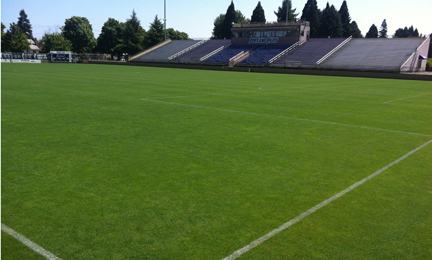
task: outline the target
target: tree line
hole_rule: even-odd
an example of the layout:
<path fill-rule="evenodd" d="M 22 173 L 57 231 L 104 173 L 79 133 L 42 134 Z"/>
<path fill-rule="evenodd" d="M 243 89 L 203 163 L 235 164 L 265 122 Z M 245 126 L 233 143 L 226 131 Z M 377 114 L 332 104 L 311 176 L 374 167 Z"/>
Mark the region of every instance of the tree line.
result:
<path fill-rule="evenodd" d="M 135 54 L 164 40 L 163 22 L 156 15 L 147 32 L 141 25 L 134 10 L 131 17 L 124 22 L 111 18 L 105 22 L 97 39 L 93 35 L 92 26 L 87 18 L 75 16 L 65 20 L 65 24 L 58 31 L 45 33 L 39 42 L 43 47 L 41 51 L 46 52 L 53 50 L 73 51 L 79 53 L 87 53 L 96 52 L 117 55 L 124 53 Z M 345 37 L 362 38 L 363 36 L 356 22 L 352 20 L 348 8 L 347 0 L 343 2 L 338 11 L 335 6 L 328 3 L 323 10 L 318 9 L 317 0 L 307 0 L 300 16 L 296 9 L 292 7 L 292 0 L 283 0 L 281 5 L 274 13 L 278 22 L 295 22 L 301 20 L 310 22 L 311 38 L 326 37 Z M 30 45 L 27 39 L 33 39 L 31 23 L 25 11 L 21 9 L 17 23 L 11 23 L 6 33 L 4 32 L 5 26 L 1 23 L 1 52 L 22 52 L 30 49 Z M 233 0 L 224 14 L 220 14 L 214 21 L 214 26 L 211 38 L 217 39 L 232 38 L 231 28 L 233 23 L 267 23 L 265 13 L 260 1 L 255 8 L 250 18 L 245 17 L 241 11 L 235 9 Z M 379 30 L 374 23 L 364 37 L 369 38 L 388 38 L 386 18 L 384 19 Z M 425 37 L 412 27 L 399 28 L 392 37 Z M 167 32 L 167 38 L 174 40 L 184 40 L 189 39 L 188 34 L 169 28 Z"/>
<path fill-rule="evenodd" d="M 344 1 L 338 11 L 335 6 L 328 3 L 322 11 L 318 7 L 317 0 L 307 0 L 300 16 L 296 9 L 292 7 L 292 0 L 283 0 L 282 3 L 274 13 L 278 22 L 296 22 L 300 20 L 310 22 L 310 37 L 314 38 L 333 37 L 331 38 L 345 37 L 362 38 L 364 37 L 359 28 L 356 22 L 352 20 L 349 11 L 347 1 Z M 212 38 L 217 39 L 229 39 L 232 37 L 231 30 L 233 23 L 267 23 L 265 12 L 260 1 L 255 8 L 250 19 L 245 17 L 239 10 L 235 10 L 234 1 L 232 1 L 225 14 L 220 14 L 214 21 L 214 28 L 212 34 Z M 382 24 L 380 30 L 373 24 L 366 35 L 365 38 L 388 38 L 387 31 L 387 23 L 385 18 Z M 419 34 L 417 29 L 412 26 L 398 29 L 395 33 L 393 37 L 422 37 L 423 35 Z"/>
<path fill-rule="evenodd" d="M 131 17 L 124 22 L 120 22 L 116 19 L 110 18 L 105 22 L 98 38 L 94 37 L 92 26 L 87 18 L 75 16 L 65 20 L 65 24 L 60 29 L 60 31 L 50 32 L 46 32 L 38 42 L 42 47 L 42 52 L 49 52 L 54 50 L 71 51 L 78 53 L 89 53 L 96 52 L 117 55 L 124 53 L 134 54 L 163 41 L 165 36 L 164 26 L 160 19 L 156 15 L 147 32 L 142 26 L 135 11 L 133 10 Z M 8 31 L 4 33 L 5 25 L 1 23 L 2 29 L 1 39 L 2 41 L 1 52 L 22 52 L 30 49 L 30 44 L 27 39 L 38 40 L 33 38 L 31 24 L 24 10 L 21 10 L 17 23 L 11 23 Z M 170 28 L 166 30 L 166 38 L 174 40 L 185 40 L 189 39 L 189 34 Z"/>

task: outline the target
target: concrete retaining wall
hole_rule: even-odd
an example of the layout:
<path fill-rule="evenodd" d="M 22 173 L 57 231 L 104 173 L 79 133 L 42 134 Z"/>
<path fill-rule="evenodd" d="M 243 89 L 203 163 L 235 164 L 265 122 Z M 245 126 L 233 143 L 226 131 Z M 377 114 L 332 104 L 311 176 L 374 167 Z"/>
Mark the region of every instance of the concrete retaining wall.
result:
<path fill-rule="evenodd" d="M 196 65 L 186 64 L 164 63 L 153 63 L 131 62 L 121 63 L 97 61 L 88 61 L 92 64 L 122 65 L 131 66 L 142 66 L 153 67 L 170 68 L 189 69 L 202 70 L 225 71 L 242 72 L 265 73 L 290 74 L 309 75 L 334 76 L 349 77 L 379 78 L 392 79 L 419 80 L 432 81 L 432 73 L 410 73 L 404 74 L 396 73 L 374 72 L 350 71 L 327 70 L 321 69 L 299 69 L 277 68 L 255 68 L 239 67 L 217 66 Z"/>

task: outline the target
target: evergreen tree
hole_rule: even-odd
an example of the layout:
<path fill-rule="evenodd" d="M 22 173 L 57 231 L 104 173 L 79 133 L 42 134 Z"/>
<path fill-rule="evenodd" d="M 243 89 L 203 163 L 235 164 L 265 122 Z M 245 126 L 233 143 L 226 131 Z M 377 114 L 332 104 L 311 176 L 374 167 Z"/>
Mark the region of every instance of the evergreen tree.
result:
<path fill-rule="evenodd" d="M 352 35 L 350 23 L 351 23 L 351 19 L 346 1 L 343 1 L 342 5 L 338 13 L 339 13 L 341 19 L 342 27 L 342 36 L 344 37 L 348 37 Z"/>
<path fill-rule="evenodd" d="M 109 18 L 104 24 L 101 30 L 101 32 L 97 40 L 97 45 L 96 50 L 101 53 L 114 54 L 120 54 L 116 50 L 116 46 L 118 46 L 122 41 L 124 27 L 124 23 L 121 23 L 115 19 Z"/>
<path fill-rule="evenodd" d="M 308 0 L 303 9 L 301 20 L 308 21 L 310 22 L 310 35 L 312 38 L 317 37 L 319 36 L 320 22 L 320 10 L 318 9 L 317 2 L 316 0 Z"/>
<path fill-rule="evenodd" d="M 142 28 L 134 10 L 133 10 L 131 18 L 127 20 L 124 26 L 123 37 L 121 45 L 116 48 L 116 52 L 121 52 L 130 54 L 134 54 L 140 51 L 144 50 L 145 30 Z"/>
<path fill-rule="evenodd" d="M 370 28 L 367 34 L 366 33 L 366 38 L 378 38 L 378 29 L 374 23 Z"/>
<path fill-rule="evenodd" d="M 215 19 L 214 24 L 214 28 L 212 34 L 212 38 L 215 39 L 223 39 L 224 37 L 223 31 L 224 25 L 225 15 L 223 14 L 221 14 Z M 250 23 L 250 19 L 246 18 L 239 10 L 236 10 L 235 13 L 235 18 L 234 23 L 239 23 L 246 24 Z"/>
<path fill-rule="evenodd" d="M 404 29 L 400 28 L 397 30 L 396 31 L 394 37 L 397 38 L 403 38 L 416 37 L 420 37 L 420 35 L 417 29 L 417 27 L 415 30 L 413 26 L 409 27 L 411 28 L 405 27 Z"/>
<path fill-rule="evenodd" d="M 65 24 L 62 29 L 63 36 L 71 42 L 73 46 L 73 51 L 79 53 L 91 53 L 96 46 L 96 40 L 93 33 L 92 27 L 88 19 L 84 17 L 74 16 L 65 20 Z"/>
<path fill-rule="evenodd" d="M 4 30 L 6 27 L 2 22 L 1 25 L 1 43 L 2 41 L 1 48 L 1 52 L 5 52 L 6 51 L 4 42 L 4 38 L 5 34 Z"/>
<path fill-rule="evenodd" d="M 150 47 L 159 43 L 163 41 L 164 39 L 164 26 L 160 19 L 159 19 L 157 15 L 156 16 L 153 21 L 150 25 L 150 28 L 147 33 L 146 36 L 146 42 L 145 47 Z"/>
<path fill-rule="evenodd" d="M 223 37 L 223 22 L 225 18 L 225 16 L 224 14 L 220 14 L 215 20 L 214 22 L 214 26 L 212 34 L 212 38 L 215 39 L 222 39 Z"/>
<path fill-rule="evenodd" d="M 378 38 L 388 38 L 387 31 L 387 26 L 386 19 L 384 19 L 380 28 Z"/>
<path fill-rule="evenodd" d="M 168 28 L 167 31 L 167 38 L 168 38 L 172 40 L 188 40 L 190 39 L 188 34 L 184 32 L 182 32 L 175 30 L 172 28 Z"/>
<path fill-rule="evenodd" d="M 247 24 L 251 22 L 251 20 L 245 17 L 240 10 L 235 10 L 236 14 L 234 23 L 236 23 Z"/>
<path fill-rule="evenodd" d="M 14 23 L 11 23 L 9 29 L 4 36 L 2 42 L 2 47 L 5 51 L 16 52 L 22 52 L 28 50 L 30 50 L 30 44 L 28 41 L 27 35 L 23 33 L 18 25 Z"/>
<path fill-rule="evenodd" d="M 236 14 L 235 7 L 233 1 L 232 1 L 226 12 L 224 20 L 222 26 L 222 33 L 221 38 L 231 39 L 232 37 L 232 31 L 231 33 L 232 24 L 235 23 L 236 18 Z"/>
<path fill-rule="evenodd" d="M 363 36 L 359 28 L 358 27 L 357 23 L 354 21 L 353 20 L 350 24 L 352 36 L 354 38 L 363 38 Z"/>
<path fill-rule="evenodd" d="M 414 33 L 414 27 L 412 26 L 410 27 L 409 27 L 408 31 L 409 29 L 409 33 L 410 37 L 413 37 Z"/>
<path fill-rule="evenodd" d="M 283 0 L 282 5 L 283 6 L 278 7 L 278 11 L 276 12 L 274 12 L 277 17 L 277 21 L 280 22 L 286 22 L 287 18 L 287 2 L 288 4 L 288 22 L 296 22 L 298 14 L 294 13 L 296 12 L 296 9 L 292 9 L 292 4 L 291 0 Z"/>
<path fill-rule="evenodd" d="M 27 38 L 29 39 L 33 39 L 32 31 L 32 27 L 29 20 L 27 15 L 24 10 L 21 10 L 19 14 L 18 22 L 17 24 L 23 33 L 26 34 Z"/>
<path fill-rule="evenodd" d="M 266 21 L 264 9 L 263 9 L 260 1 L 259 1 L 256 7 L 253 12 L 251 19 L 251 23 L 265 23 Z"/>
<path fill-rule="evenodd" d="M 342 26 L 341 19 L 339 14 L 333 4 L 331 7 L 328 2 L 324 10 L 323 10 L 321 18 L 321 23 L 320 36 L 323 37 L 330 37 L 335 38 L 342 37 L 342 33 L 343 31 Z"/>

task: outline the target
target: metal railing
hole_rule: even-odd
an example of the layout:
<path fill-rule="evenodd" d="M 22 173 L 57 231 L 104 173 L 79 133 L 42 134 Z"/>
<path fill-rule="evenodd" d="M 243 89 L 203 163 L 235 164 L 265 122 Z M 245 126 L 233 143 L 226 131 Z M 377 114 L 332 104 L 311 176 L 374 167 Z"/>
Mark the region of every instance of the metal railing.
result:
<path fill-rule="evenodd" d="M 428 40 L 429 39 L 431 38 L 429 37 L 427 38 L 426 39 L 426 40 L 422 42 L 422 44 L 417 48 L 416 49 L 404 63 L 400 66 L 400 70 L 402 71 L 404 66 L 408 63 L 408 61 L 412 59 L 413 57 L 419 50 Z M 413 58 L 413 62 L 415 62 L 414 60 Z M 411 66 L 413 66 L 412 64 Z"/>
<path fill-rule="evenodd" d="M 306 21 L 299 21 L 295 22 L 287 22 L 289 23 L 283 22 L 278 22 L 260 23 L 237 23 L 233 24 L 232 28 L 239 28 L 258 27 L 265 27 L 284 26 L 299 26 L 301 25 L 310 26 L 310 22 Z"/>
<path fill-rule="evenodd" d="M 340 44 L 337 46 L 331 51 L 315 63 L 317 64 L 315 65 L 320 65 L 322 63 L 332 55 L 340 49 L 347 43 L 352 39 L 352 36 L 351 36 L 348 38 Z"/>
<path fill-rule="evenodd" d="M 295 43 L 288 48 L 283 51 L 279 54 L 277 55 L 273 58 L 269 60 L 268 64 L 270 65 L 275 62 L 279 59 L 286 55 L 295 49 L 302 44 L 299 43 L 301 42 L 299 41 Z"/>
<path fill-rule="evenodd" d="M 170 61 L 179 57 L 184 54 L 193 50 L 197 48 L 205 43 L 211 39 L 205 39 L 179 52 L 169 57 L 168 58 L 169 62 Z"/>
<path fill-rule="evenodd" d="M 168 39 L 168 40 L 162 42 L 152 47 L 134 55 L 135 56 L 130 57 L 129 61 L 131 61 L 144 55 L 154 50 L 167 44 L 171 42 L 173 40 Z"/>
<path fill-rule="evenodd" d="M 200 63 L 201 62 L 213 56 L 229 46 L 231 45 L 226 45 L 228 46 L 223 46 L 206 55 L 199 59 Z"/>

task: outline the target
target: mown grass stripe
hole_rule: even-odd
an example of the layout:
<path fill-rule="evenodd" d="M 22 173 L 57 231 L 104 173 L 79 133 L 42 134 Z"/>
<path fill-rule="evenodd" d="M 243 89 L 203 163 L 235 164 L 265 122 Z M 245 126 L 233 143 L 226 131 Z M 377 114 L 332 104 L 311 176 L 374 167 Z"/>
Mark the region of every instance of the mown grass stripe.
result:
<path fill-rule="evenodd" d="M 274 236 L 305 218 L 321 208 L 329 204 L 334 201 L 358 187 L 366 182 L 392 167 L 423 148 L 432 143 L 432 140 L 429 141 L 406 154 L 382 168 L 365 178 L 352 185 L 346 189 L 327 199 L 318 204 L 304 212 L 287 222 L 263 236 L 259 238 L 242 248 L 229 255 L 222 260 L 233 260 L 261 244 Z"/>

